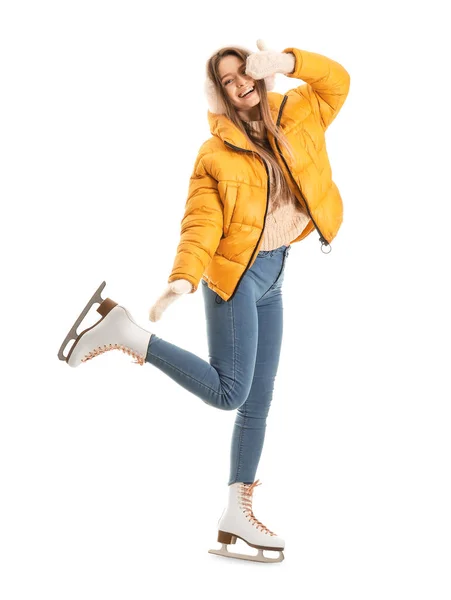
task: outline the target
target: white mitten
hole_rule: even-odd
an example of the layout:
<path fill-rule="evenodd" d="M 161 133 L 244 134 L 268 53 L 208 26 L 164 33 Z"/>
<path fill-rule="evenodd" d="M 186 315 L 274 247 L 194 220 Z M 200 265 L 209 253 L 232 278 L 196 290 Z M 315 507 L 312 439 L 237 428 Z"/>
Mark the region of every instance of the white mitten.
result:
<path fill-rule="evenodd" d="M 260 51 L 252 54 L 247 57 L 246 64 L 246 73 L 254 79 L 258 80 L 273 74 L 278 73 L 288 74 L 294 72 L 295 62 L 295 56 L 291 53 L 286 53 L 269 50 L 265 42 L 259 39 L 256 44 Z"/>
<path fill-rule="evenodd" d="M 149 321 L 155 322 L 159 320 L 167 307 L 184 294 L 191 292 L 194 286 L 187 280 L 181 279 L 171 282 L 163 293 L 149 310 Z"/>

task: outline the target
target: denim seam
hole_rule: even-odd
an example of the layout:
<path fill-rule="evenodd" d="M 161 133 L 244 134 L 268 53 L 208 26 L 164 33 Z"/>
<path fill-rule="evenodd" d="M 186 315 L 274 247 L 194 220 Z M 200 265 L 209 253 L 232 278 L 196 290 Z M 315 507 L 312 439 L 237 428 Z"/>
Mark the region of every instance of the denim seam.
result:
<path fill-rule="evenodd" d="M 237 464 L 235 470 L 236 473 L 235 478 L 238 482 L 238 478 L 241 470 L 242 461 L 242 457 L 243 443 L 242 445 L 243 437 L 247 421 L 246 408 L 245 406 L 244 408 L 244 417 L 243 426 L 240 427 L 240 431 L 239 450 L 237 458 Z"/>
<path fill-rule="evenodd" d="M 229 394 L 233 391 L 235 387 L 237 382 L 236 377 L 236 350 L 237 346 L 236 341 L 236 331 L 234 315 L 234 308 L 233 301 L 227 304 L 230 305 L 230 309 L 232 316 L 232 320 L 233 342 L 233 378 L 234 382 L 232 388 L 231 387 Z"/>
<path fill-rule="evenodd" d="M 232 318 L 233 335 L 234 355 L 233 368 L 233 372 L 234 384 L 232 389 L 235 387 L 236 383 L 236 346 L 237 348 L 236 339 L 236 330 L 235 321 L 234 310 L 233 301 L 230 306 Z"/>
<path fill-rule="evenodd" d="M 237 382 L 236 375 L 236 350 L 237 346 L 236 341 L 236 331 L 234 313 L 234 306 L 233 301 L 228 303 L 227 304 L 227 309 L 230 305 L 231 316 L 232 315 L 233 347 L 233 378 L 234 382 L 231 389 L 229 390 L 229 394 L 233 391 L 235 387 Z"/>
<path fill-rule="evenodd" d="M 243 437 L 244 427 L 246 423 L 246 411 L 245 400 L 244 405 L 244 423 L 242 428 L 241 426 L 240 434 L 239 449 L 235 471 L 236 473 L 235 480 L 238 480 L 238 478 L 241 466 L 242 450 L 242 441 Z M 234 353 L 234 386 L 236 382 L 235 367 L 236 363 L 235 352 Z M 234 350 L 236 350 L 235 335 L 235 323 L 233 319 L 234 343 Z M 233 304 L 232 306 L 232 316 L 233 314 Z M 252 383 L 251 386 L 252 388 Z"/>

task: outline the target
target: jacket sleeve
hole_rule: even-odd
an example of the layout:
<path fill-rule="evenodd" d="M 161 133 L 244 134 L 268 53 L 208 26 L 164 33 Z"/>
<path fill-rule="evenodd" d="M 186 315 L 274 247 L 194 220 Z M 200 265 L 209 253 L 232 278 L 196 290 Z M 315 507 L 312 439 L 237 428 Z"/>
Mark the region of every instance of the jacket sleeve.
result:
<path fill-rule="evenodd" d="M 295 64 L 294 71 L 285 75 L 302 80 L 306 83 L 289 91 L 299 95 L 301 99 L 308 101 L 315 115 L 325 131 L 332 122 L 345 102 L 350 86 L 350 76 L 344 67 L 337 62 L 320 54 L 294 48 L 285 48 L 283 53 L 292 53 L 295 57 Z"/>
<path fill-rule="evenodd" d="M 218 191 L 218 184 L 214 177 L 208 172 L 204 164 L 205 157 L 199 154 L 195 162 L 194 168 L 189 183 L 188 196 L 186 201 L 184 214 L 181 221 L 181 235 L 171 273 L 168 279 L 168 283 L 182 278 L 191 282 L 193 286 L 191 293 L 195 292 L 206 267 L 213 257 L 223 235 L 223 206 Z"/>

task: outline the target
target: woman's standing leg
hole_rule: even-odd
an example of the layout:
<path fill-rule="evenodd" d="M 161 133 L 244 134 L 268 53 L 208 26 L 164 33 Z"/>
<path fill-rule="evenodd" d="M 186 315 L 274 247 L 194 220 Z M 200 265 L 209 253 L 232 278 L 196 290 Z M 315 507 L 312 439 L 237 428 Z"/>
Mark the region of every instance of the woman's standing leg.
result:
<path fill-rule="evenodd" d="M 290 247 L 284 253 L 282 271 L 272 286 L 257 303 L 258 319 L 258 342 L 255 369 L 250 393 L 244 404 L 238 408 L 233 430 L 230 454 L 230 464 L 229 485 L 238 482 L 250 483 L 254 482 L 264 443 L 266 428 L 266 421 L 273 396 L 274 386 L 278 368 L 283 335 L 283 313 L 282 284 L 284 276 L 285 263 Z"/>

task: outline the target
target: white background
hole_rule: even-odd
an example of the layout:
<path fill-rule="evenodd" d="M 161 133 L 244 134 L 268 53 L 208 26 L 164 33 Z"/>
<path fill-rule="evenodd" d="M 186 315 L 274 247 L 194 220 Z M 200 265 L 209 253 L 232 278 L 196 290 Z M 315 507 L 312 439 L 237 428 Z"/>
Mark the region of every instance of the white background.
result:
<path fill-rule="evenodd" d="M 416 599 L 449 600 L 451 592 L 449 313 L 450 231 L 449 154 L 449 33 L 441 2 L 298 2 L 156 3 L 132 1 L 22 2 L 3 2 L 0 15 L 0 95 L 2 311 L 0 438 L 0 595 L 3 600 L 76 600 L 172 598 L 191 594 L 197 598 Z M 286 540 L 285 561 L 274 566 L 214 557 L 206 551 L 216 546 L 217 522 L 226 503 L 230 442 L 235 413 L 212 409 L 149 364 L 140 367 L 116 351 L 71 370 L 56 354 L 69 328 L 102 281 L 108 282 L 103 295 L 127 307 L 140 324 L 164 339 L 208 359 L 202 293 L 185 296 L 171 306 L 158 323 L 148 322 L 148 310 L 165 288 L 174 259 L 190 175 L 199 146 L 210 136 L 203 86 L 206 58 L 221 45 L 236 43 L 255 50 L 258 37 L 278 51 L 290 46 L 324 54 L 342 63 L 352 76 L 349 98 L 325 135 L 333 176 L 344 200 L 345 220 L 328 256 L 321 254 L 316 232 L 291 249 L 284 283 L 285 325 L 283 348 L 254 500 L 255 516 Z M 300 83 L 278 74 L 275 89 L 282 93 Z M 93 307 L 88 324 L 99 318 Z"/>

